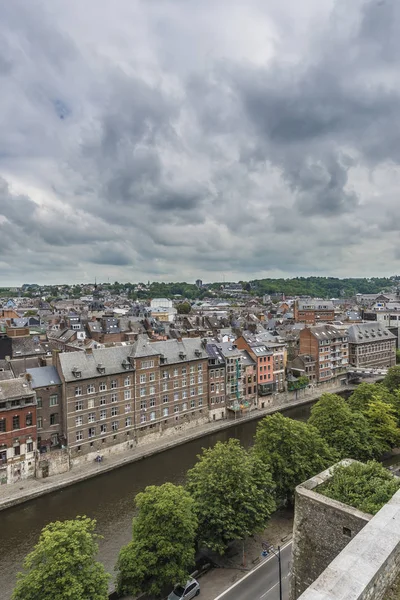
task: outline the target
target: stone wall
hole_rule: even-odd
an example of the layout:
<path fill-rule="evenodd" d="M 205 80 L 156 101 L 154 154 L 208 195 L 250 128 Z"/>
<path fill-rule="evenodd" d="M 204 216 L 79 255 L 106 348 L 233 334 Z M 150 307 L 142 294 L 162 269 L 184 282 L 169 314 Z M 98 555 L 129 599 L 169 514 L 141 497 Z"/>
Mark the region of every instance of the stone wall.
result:
<path fill-rule="evenodd" d="M 36 478 L 43 478 L 68 472 L 70 468 L 69 454 L 67 449 L 59 449 L 57 450 L 52 450 L 46 453 L 40 454 L 38 458 L 36 472 Z"/>
<path fill-rule="evenodd" d="M 345 599 L 358 600 L 384 600 L 387 591 L 400 573 L 400 490 L 393 497 L 348 544 L 329 565 L 312 585 L 300 596 L 300 600 L 341 600 Z"/>
<path fill-rule="evenodd" d="M 372 516 L 340 502 L 328 498 L 314 491 L 317 486 L 331 478 L 331 470 L 328 469 L 297 487 L 295 495 L 295 513 L 293 535 L 293 562 L 291 584 L 291 599 L 296 600 L 320 575 L 338 554 L 345 548 L 352 538 L 362 530 L 370 520 Z M 355 461 L 347 460 L 341 464 L 349 464 Z"/>

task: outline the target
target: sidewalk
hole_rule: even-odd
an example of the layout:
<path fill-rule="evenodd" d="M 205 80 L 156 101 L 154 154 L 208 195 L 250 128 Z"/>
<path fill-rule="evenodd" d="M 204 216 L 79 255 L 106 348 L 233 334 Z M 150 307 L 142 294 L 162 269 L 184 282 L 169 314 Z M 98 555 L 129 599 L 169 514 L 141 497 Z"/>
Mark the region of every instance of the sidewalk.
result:
<path fill-rule="evenodd" d="M 306 395 L 298 399 L 292 398 L 283 402 L 279 402 L 279 395 L 275 396 L 273 402 L 268 408 L 255 410 L 248 414 L 234 420 L 217 421 L 208 423 L 194 430 L 190 430 L 175 434 L 172 440 L 166 437 L 142 446 L 138 446 L 131 450 L 108 456 L 105 462 L 100 464 L 88 463 L 74 468 L 69 472 L 43 479 L 27 479 L 15 484 L 5 484 L 0 486 L 0 511 L 74 484 L 125 465 L 162 452 L 166 450 L 219 431 L 227 429 L 246 422 L 262 418 L 264 416 L 286 409 L 307 404 L 318 399 L 323 391 L 317 389 L 314 394 Z M 330 390 L 329 393 L 337 393 L 341 391 L 348 390 L 350 386 L 346 386 Z"/>

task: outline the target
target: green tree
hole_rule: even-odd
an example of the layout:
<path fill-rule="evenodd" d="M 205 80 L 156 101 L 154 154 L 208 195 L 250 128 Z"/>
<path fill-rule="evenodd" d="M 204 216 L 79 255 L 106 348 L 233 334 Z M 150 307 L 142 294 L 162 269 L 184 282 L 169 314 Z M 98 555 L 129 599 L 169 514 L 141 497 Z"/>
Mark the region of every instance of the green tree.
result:
<path fill-rule="evenodd" d="M 213 448 L 204 449 L 197 462 L 187 475 L 187 488 L 194 499 L 199 522 L 198 543 L 222 554 L 226 549 L 229 542 L 263 529 L 270 515 L 275 509 L 273 480 L 270 473 L 257 456 L 248 453 L 240 444 L 238 440 L 232 438 L 227 443 L 218 442 Z"/>
<path fill-rule="evenodd" d="M 42 530 L 39 540 L 32 552 L 27 555 L 24 562 L 24 571 L 18 574 L 17 584 L 11 600 L 108 600 L 108 582 L 109 576 L 105 571 L 102 564 L 94 560 L 98 550 L 97 536 L 94 532 L 97 522 L 86 517 L 78 517 L 74 520 L 50 523 Z"/>
<path fill-rule="evenodd" d="M 394 406 L 396 405 L 396 399 L 386 386 L 379 384 L 361 383 L 363 384 L 358 385 L 350 397 L 348 403 L 351 409 L 365 414 L 368 411 L 370 403 L 376 401 L 381 401 Z"/>
<path fill-rule="evenodd" d="M 400 351 L 398 348 L 396 351 L 396 364 L 399 364 L 400 362 Z"/>
<path fill-rule="evenodd" d="M 325 469 L 337 459 L 337 455 L 320 435 L 317 429 L 311 425 L 288 418 L 279 413 L 265 417 L 258 425 L 255 438 L 254 451 L 270 469 L 276 486 L 277 499 L 281 501 L 293 501 L 295 487 L 299 484 Z"/>
<path fill-rule="evenodd" d="M 191 310 L 191 306 L 189 302 L 183 302 L 179 304 L 178 304 L 176 308 L 177 308 L 178 314 L 189 314 Z"/>
<path fill-rule="evenodd" d="M 346 401 L 340 396 L 333 394 L 323 394 L 320 399 L 312 408 L 310 417 L 308 423 L 316 428 L 320 434 L 331 447 L 336 450 L 340 458 L 351 458 L 361 460 L 365 460 L 377 456 L 377 447 L 376 442 L 370 430 L 368 422 L 365 416 L 361 413 L 357 411 L 352 411 Z"/>
<path fill-rule="evenodd" d="M 400 442 L 400 431 L 398 428 L 394 410 L 392 406 L 380 400 L 377 400 L 370 403 L 369 407 L 365 414 L 368 421 L 371 432 L 376 441 L 379 454 L 383 454 L 388 452 Z"/>
<path fill-rule="evenodd" d="M 400 487 L 400 481 L 392 476 L 390 472 L 379 463 L 374 461 L 370 461 L 366 464 L 356 463 L 347 466 L 339 465 L 334 468 L 333 475 L 327 482 L 318 487 L 318 492 L 328 497 L 354 507 L 364 512 L 371 514 L 376 514 L 384 504 L 386 504 Z"/>
<path fill-rule="evenodd" d="M 388 372 L 383 381 L 383 385 L 391 391 L 398 390 L 400 387 L 400 365 L 398 366 L 389 367 Z"/>
<path fill-rule="evenodd" d="M 134 499 L 139 512 L 133 520 L 133 540 L 122 548 L 119 554 L 117 565 L 117 589 L 119 594 L 130 594 L 135 595 L 140 593 L 159 594 L 163 588 L 181 582 L 185 582 L 189 571 L 195 564 L 195 539 L 197 528 L 197 520 L 194 508 L 194 501 L 182 486 L 176 486 L 171 483 L 167 483 L 161 486 L 149 486 Z"/>

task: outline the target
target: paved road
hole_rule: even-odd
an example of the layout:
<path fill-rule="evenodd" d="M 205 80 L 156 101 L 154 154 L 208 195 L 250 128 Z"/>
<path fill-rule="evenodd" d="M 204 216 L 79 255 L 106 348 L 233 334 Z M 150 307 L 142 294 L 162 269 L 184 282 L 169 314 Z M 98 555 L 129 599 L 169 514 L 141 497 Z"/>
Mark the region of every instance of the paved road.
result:
<path fill-rule="evenodd" d="M 214 600 L 279 600 L 279 581 L 278 560 L 273 556 L 266 559 L 259 565 L 244 577 Z M 291 542 L 281 549 L 282 585 L 282 600 L 289 600 L 289 577 L 291 562 L 292 543 Z"/>

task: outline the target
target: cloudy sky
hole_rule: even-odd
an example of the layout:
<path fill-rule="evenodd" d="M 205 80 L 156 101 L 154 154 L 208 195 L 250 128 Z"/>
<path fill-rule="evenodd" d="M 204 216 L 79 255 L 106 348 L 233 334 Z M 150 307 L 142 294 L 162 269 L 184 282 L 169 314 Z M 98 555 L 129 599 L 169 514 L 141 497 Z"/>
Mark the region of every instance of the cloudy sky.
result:
<path fill-rule="evenodd" d="M 34 282 L 53 283 L 90 281 L 194 280 L 199 277 L 206 281 L 309 274 L 343 276 L 391 275 L 398 272 L 400 216 L 400 0 L 119 0 L 0 0 L 0 286 Z"/>

